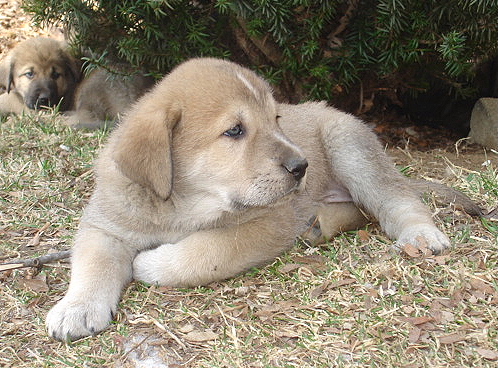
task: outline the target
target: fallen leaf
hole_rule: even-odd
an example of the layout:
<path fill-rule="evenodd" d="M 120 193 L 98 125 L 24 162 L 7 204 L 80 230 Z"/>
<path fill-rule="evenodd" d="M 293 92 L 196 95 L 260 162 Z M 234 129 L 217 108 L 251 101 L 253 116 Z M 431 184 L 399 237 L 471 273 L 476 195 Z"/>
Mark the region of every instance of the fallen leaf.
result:
<path fill-rule="evenodd" d="M 40 228 L 32 239 L 28 242 L 27 247 L 35 247 L 39 245 L 40 243 L 40 239 L 42 234 L 50 227 L 51 223 L 49 222 L 47 222 Z"/>
<path fill-rule="evenodd" d="M 495 289 L 493 287 L 481 280 L 473 278 L 473 279 L 470 280 L 470 284 L 472 287 L 473 288 L 482 292 L 491 295 L 495 293 Z"/>
<path fill-rule="evenodd" d="M 487 270 L 487 267 L 485 261 L 482 259 L 480 259 L 478 264 L 478 268 L 482 270 Z"/>
<path fill-rule="evenodd" d="M 453 333 L 451 334 L 446 335 L 442 336 L 439 336 L 438 339 L 441 344 L 450 344 L 458 342 L 463 341 L 465 340 L 465 336 L 461 334 L 457 333 Z"/>
<path fill-rule="evenodd" d="M 428 322 L 421 324 L 417 325 L 421 330 L 426 331 L 434 331 L 438 329 L 435 324 L 434 324 L 430 322 Z"/>
<path fill-rule="evenodd" d="M 466 331 L 473 330 L 477 327 L 476 326 L 479 328 L 483 328 L 485 327 L 485 323 L 483 326 L 483 324 L 476 321 L 473 322 L 475 323 L 465 323 L 461 324 L 458 328 L 459 331 Z"/>
<path fill-rule="evenodd" d="M 489 350 L 490 349 L 476 348 L 477 351 L 483 358 L 494 361 L 498 360 L 498 353 L 497 351 Z"/>
<path fill-rule="evenodd" d="M 371 296 L 367 294 L 365 297 L 364 305 L 367 310 L 369 310 L 373 308 L 376 305 L 372 297 L 373 296 Z"/>
<path fill-rule="evenodd" d="M 410 244 L 405 244 L 402 249 L 404 253 L 406 253 L 409 257 L 416 258 L 421 257 L 422 255 L 422 253 L 419 248 L 416 247 Z"/>
<path fill-rule="evenodd" d="M 294 257 L 294 262 L 309 265 L 321 265 L 325 264 L 328 260 L 328 258 L 317 254 L 312 254 L 314 255 L 302 256 L 298 256 Z"/>
<path fill-rule="evenodd" d="M 383 133 L 383 132 L 388 130 L 388 125 L 386 124 L 379 123 L 381 124 L 377 124 L 374 128 L 374 131 L 378 133 Z"/>
<path fill-rule="evenodd" d="M 434 320 L 433 317 L 427 316 L 421 316 L 419 317 L 400 317 L 401 320 L 409 323 L 415 326 L 420 325 L 425 323 L 430 322 Z"/>
<path fill-rule="evenodd" d="M 329 281 L 326 281 L 319 286 L 313 289 L 309 294 L 310 298 L 316 298 L 322 294 L 325 289 L 327 289 L 330 283 Z"/>
<path fill-rule="evenodd" d="M 191 342 L 203 342 L 210 341 L 214 340 L 218 338 L 218 334 L 214 333 L 213 331 L 207 330 L 205 331 L 192 331 L 188 333 L 185 335 L 185 339 Z"/>
<path fill-rule="evenodd" d="M 303 334 L 296 330 L 297 331 L 295 331 L 288 329 L 285 329 L 281 330 L 277 330 L 275 333 L 276 336 L 282 338 L 298 338 Z"/>
<path fill-rule="evenodd" d="M 292 263 L 290 264 L 286 264 L 282 266 L 279 270 L 282 273 L 289 273 L 301 267 L 302 265 L 300 264 Z"/>
<path fill-rule="evenodd" d="M 414 296 L 412 295 L 401 295 L 400 297 L 401 301 L 405 304 L 409 304 L 413 302 L 414 298 Z"/>
<path fill-rule="evenodd" d="M 368 242 L 366 241 L 370 240 L 370 235 L 366 230 L 360 229 L 362 230 L 358 230 L 358 235 L 361 241 L 364 242 Z"/>
<path fill-rule="evenodd" d="M 46 279 L 46 275 L 40 274 L 35 277 L 30 279 L 21 279 L 20 282 L 25 288 L 28 288 L 35 292 L 47 292 L 49 289 Z"/>
<path fill-rule="evenodd" d="M 413 313 L 416 310 L 410 305 L 406 305 L 408 306 L 404 306 L 401 308 L 404 313 L 409 314 Z"/>
<path fill-rule="evenodd" d="M 185 325 L 179 328 L 178 331 L 185 334 L 192 332 L 194 330 L 194 326 L 191 324 L 185 324 Z"/>
<path fill-rule="evenodd" d="M 429 244 L 427 240 L 424 236 L 417 236 L 416 239 L 419 245 L 418 248 L 423 252 L 429 249 Z"/>
<path fill-rule="evenodd" d="M 453 313 L 446 311 L 441 311 L 441 322 L 445 323 L 445 324 L 449 322 L 453 322 L 455 319 L 455 317 Z"/>
<path fill-rule="evenodd" d="M 330 288 L 335 288 L 347 285 L 352 284 L 356 282 L 356 279 L 352 278 L 348 278 L 340 280 L 339 280 L 330 284 Z"/>
<path fill-rule="evenodd" d="M 261 309 L 255 312 L 255 315 L 259 317 L 268 317 L 274 314 L 282 313 L 283 312 L 294 309 L 296 303 L 292 301 L 283 301 L 285 302 L 274 303 L 276 304 L 271 304 L 263 306 L 262 307 Z"/>
<path fill-rule="evenodd" d="M 44 302 L 44 298 L 42 295 L 41 297 L 37 297 L 33 299 L 32 300 L 27 306 L 30 308 L 35 307 L 33 306 L 38 306 L 39 304 Z"/>
<path fill-rule="evenodd" d="M 431 340 L 430 336 L 428 332 L 423 330 L 419 339 L 419 341 L 423 343 L 427 343 Z"/>
<path fill-rule="evenodd" d="M 451 305 L 455 306 L 457 305 L 464 300 L 463 291 L 462 289 L 456 289 L 451 296 L 450 300 L 451 304 Z"/>
<path fill-rule="evenodd" d="M 440 306 L 436 307 L 434 306 L 430 308 L 442 309 L 441 308 L 443 307 L 450 308 L 454 306 L 451 300 L 447 298 L 435 298 L 433 302 L 434 304 L 438 304 Z"/>
<path fill-rule="evenodd" d="M 415 343 L 419 341 L 422 330 L 417 327 L 414 327 L 410 332 L 408 338 L 410 343 Z"/>
<path fill-rule="evenodd" d="M 435 256 L 434 259 L 436 263 L 436 264 L 441 265 L 445 265 L 447 260 L 451 257 L 447 255 L 442 255 L 444 256 Z"/>
<path fill-rule="evenodd" d="M 40 243 L 41 232 L 37 232 L 33 238 L 28 242 L 26 246 L 29 247 L 35 247 L 39 245 Z"/>

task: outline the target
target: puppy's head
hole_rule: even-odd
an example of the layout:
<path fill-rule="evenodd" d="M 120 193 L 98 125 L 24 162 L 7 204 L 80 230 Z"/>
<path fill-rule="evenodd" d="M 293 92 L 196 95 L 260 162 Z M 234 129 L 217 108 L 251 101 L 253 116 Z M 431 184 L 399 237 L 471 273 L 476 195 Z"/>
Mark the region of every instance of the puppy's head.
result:
<path fill-rule="evenodd" d="M 47 38 L 39 37 L 24 41 L 11 51 L 9 56 L 10 66 L 7 88 L 7 92 L 14 90 L 22 97 L 27 107 L 31 109 L 36 109 L 58 105 L 64 97 L 63 104 L 70 103 L 75 85 L 79 79 L 80 72 L 76 60 L 69 55 L 65 47 L 61 42 Z"/>
<path fill-rule="evenodd" d="M 285 137 L 278 124 L 277 106 L 268 84 L 254 73 L 231 62 L 214 59 L 194 59 L 179 66 L 149 93 L 138 102 L 117 130 L 113 139 L 114 158 L 124 175 L 133 181 L 152 189 L 161 197 L 169 198 L 182 206 L 186 203 L 198 209 L 225 211 L 233 211 L 251 207 L 267 206 L 299 188 L 306 171 L 307 163 L 301 151 Z"/>

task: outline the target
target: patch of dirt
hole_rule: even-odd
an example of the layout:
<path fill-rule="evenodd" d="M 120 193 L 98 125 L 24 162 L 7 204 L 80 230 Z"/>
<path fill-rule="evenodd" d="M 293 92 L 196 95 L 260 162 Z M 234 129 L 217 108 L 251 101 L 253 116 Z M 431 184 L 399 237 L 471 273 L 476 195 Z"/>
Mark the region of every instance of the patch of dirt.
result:
<path fill-rule="evenodd" d="M 31 17 L 25 13 L 21 7 L 23 1 L 19 0 L 0 0 L 0 59 L 2 59 L 10 49 L 20 42 L 31 37 L 42 36 L 53 37 L 57 36 L 58 30 L 54 29 L 40 29 L 35 27 L 31 21 Z"/>

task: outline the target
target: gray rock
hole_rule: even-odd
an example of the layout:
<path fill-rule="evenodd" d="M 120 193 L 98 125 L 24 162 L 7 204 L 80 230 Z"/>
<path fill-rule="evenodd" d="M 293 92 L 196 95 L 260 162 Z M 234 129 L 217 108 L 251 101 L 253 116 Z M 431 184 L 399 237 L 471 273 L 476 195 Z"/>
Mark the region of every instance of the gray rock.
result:
<path fill-rule="evenodd" d="M 469 137 L 472 141 L 492 149 L 498 150 L 498 98 L 481 98 L 475 103 L 471 116 Z"/>

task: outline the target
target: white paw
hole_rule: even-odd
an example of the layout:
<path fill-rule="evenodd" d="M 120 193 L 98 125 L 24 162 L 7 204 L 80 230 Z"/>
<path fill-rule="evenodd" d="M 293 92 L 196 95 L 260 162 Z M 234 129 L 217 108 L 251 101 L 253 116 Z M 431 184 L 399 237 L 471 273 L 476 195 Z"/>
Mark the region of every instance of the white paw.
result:
<path fill-rule="evenodd" d="M 420 248 L 429 248 L 433 253 L 437 254 L 450 247 L 451 245 L 449 238 L 434 225 L 430 224 L 418 224 L 404 228 L 395 244 L 397 248 L 402 249 L 406 245 L 411 245 Z"/>
<path fill-rule="evenodd" d="M 192 270 L 187 267 L 184 261 L 184 255 L 181 247 L 177 244 L 165 243 L 154 249 L 142 251 L 136 256 L 133 262 L 133 279 L 152 284 L 156 284 L 164 286 L 185 286 L 190 283 L 185 283 L 184 276 L 192 274 Z"/>
<path fill-rule="evenodd" d="M 83 300 L 80 298 L 76 299 L 66 296 L 51 309 L 47 316 L 46 325 L 49 335 L 58 340 L 65 341 L 73 341 L 86 336 L 94 335 L 106 328 L 112 319 L 116 311 L 116 306 L 110 305 L 104 301 L 97 301 L 90 298 Z"/>
<path fill-rule="evenodd" d="M 172 248 L 170 244 L 164 244 L 155 249 L 143 251 L 136 256 L 133 262 L 133 279 L 152 284 L 159 284 L 164 285 L 164 278 L 167 273 L 172 271 L 168 269 L 168 260 L 170 256 L 167 254 L 163 254 L 166 247 Z"/>
<path fill-rule="evenodd" d="M 157 283 L 157 277 L 154 277 L 153 265 L 150 264 L 150 258 L 147 250 L 138 254 L 135 258 L 133 262 L 133 278 L 136 280 L 141 281 L 152 284 Z"/>

